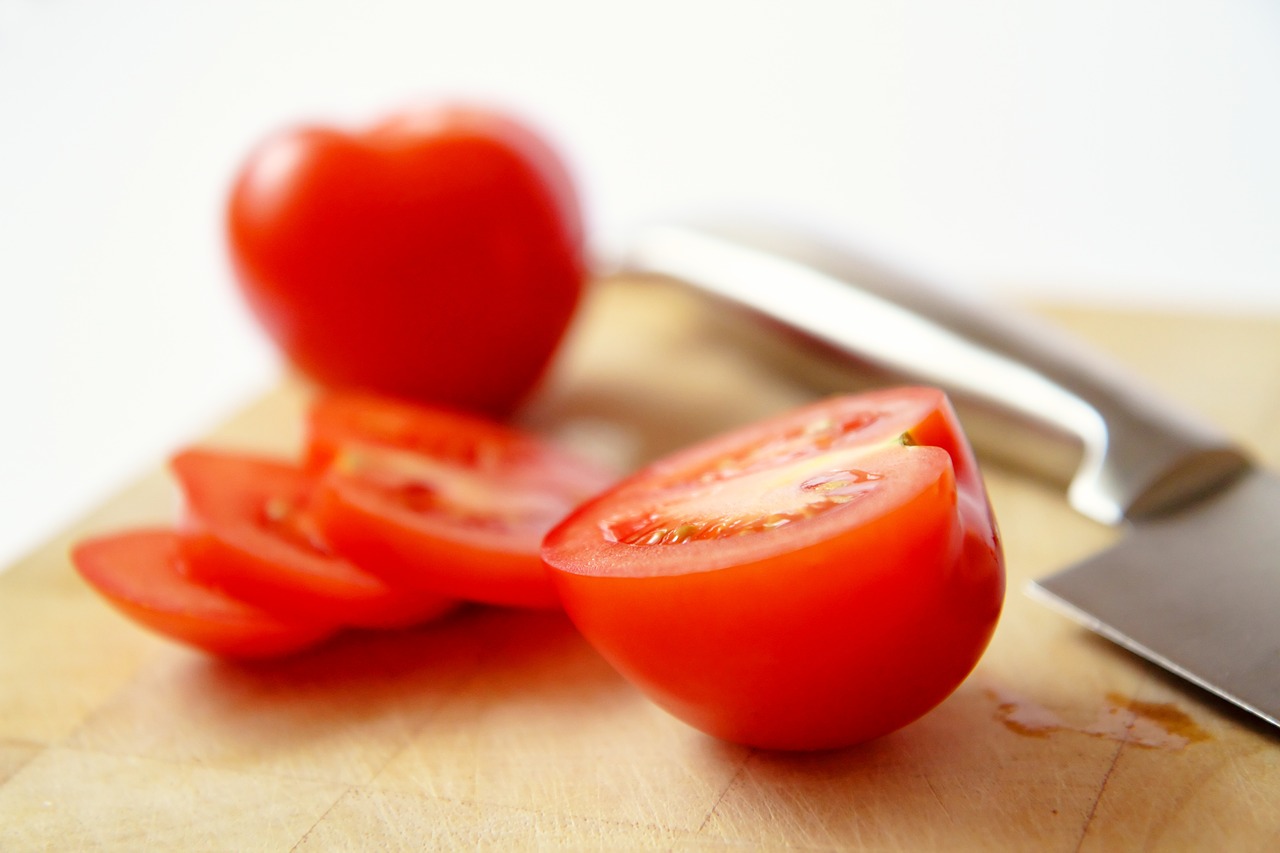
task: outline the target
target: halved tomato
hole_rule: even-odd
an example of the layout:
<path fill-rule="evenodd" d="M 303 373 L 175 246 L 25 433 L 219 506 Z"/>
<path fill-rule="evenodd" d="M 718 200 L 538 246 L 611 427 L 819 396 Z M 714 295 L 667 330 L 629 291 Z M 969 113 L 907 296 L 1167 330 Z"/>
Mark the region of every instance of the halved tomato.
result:
<path fill-rule="evenodd" d="M 584 635 L 615 667 L 665 708 L 694 726 L 726 740 L 764 748 L 819 749 L 849 745 L 893 731 L 932 709 L 954 690 L 974 667 L 992 635 L 1003 603 L 1004 575 L 1001 545 L 976 462 L 947 398 L 934 388 L 904 388 L 827 400 L 708 441 L 654 464 L 578 509 L 548 535 L 543 553 L 567 613 Z"/>
<path fill-rule="evenodd" d="M 366 628 L 397 628 L 428 621 L 456 607 L 453 600 L 415 588 L 398 587 L 336 555 L 318 533 L 305 508 L 315 482 L 298 466 L 256 455 L 195 449 L 176 455 L 170 463 L 184 493 L 188 512 L 181 542 L 183 560 L 191 577 L 243 600 L 293 618 Z"/>
<path fill-rule="evenodd" d="M 384 398 L 344 394 L 319 399 L 311 411 L 308 459 L 312 467 L 328 466 L 308 509 L 320 533 L 335 550 L 391 583 L 488 604 L 542 608 L 559 607 L 539 554 L 543 535 L 576 505 L 614 481 L 613 474 L 569 455 L 540 438 L 478 417 Z"/>
<path fill-rule="evenodd" d="M 72 551 L 72 561 L 82 577 L 122 613 L 140 624 L 171 639 L 216 655 L 234 658 L 259 658 L 285 655 L 313 645 L 334 632 L 332 627 L 309 622 L 294 622 L 234 598 L 191 579 L 182 569 L 178 534 L 171 530 L 141 529 L 89 539 L 78 544 Z"/>

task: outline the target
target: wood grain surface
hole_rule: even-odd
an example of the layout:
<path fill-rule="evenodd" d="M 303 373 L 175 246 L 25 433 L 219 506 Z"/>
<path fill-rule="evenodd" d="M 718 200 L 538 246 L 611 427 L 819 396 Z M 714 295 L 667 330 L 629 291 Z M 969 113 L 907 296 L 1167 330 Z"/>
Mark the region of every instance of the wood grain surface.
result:
<path fill-rule="evenodd" d="M 1072 514 L 1058 490 L 991 464 L 985 472 L 1006 540 L 1010 582 L 1005 612 L 991 648 L 969 680 L 939 708 L 900 732 L 851 750 L 809 755 L 771 754 L 717 742 L 666 716 L 615 674 L 558 615 L 475 608 L 411 631 L 349 635 L 290 660 L 251 666 L 216 662 L 151 636 L 116 614 L 79 581 L 65 558 L 69 543 L 86 533 L 175 518 L 175 492 L 158 466 L 72 528 L 0 575 L 0 850 L 409 850 L 472 847 L 489 849 L 1280 850 L 1280 736 L 1260 724 L 1084 631 L 1023 596 L 1024 583 L 1104 547 L 1119 534 Z M 618 465 L 631 466 L 706 434 L 808 400 L 811 392 L 722 343 L 706 310 L 684 295 L 647 283 L 613 283 L 596 289 L 552 378 L 522 416 L 527 425 Z M 1116 356 L 1164 391 L 1223 425 L 1272 466 L 1280 465 L 1280 318 L 1221 318 L 1061 310 L 1041 312 Z M 307 389 L 287 380 L 200 439 L 210 444 L 293 452 Z"/>

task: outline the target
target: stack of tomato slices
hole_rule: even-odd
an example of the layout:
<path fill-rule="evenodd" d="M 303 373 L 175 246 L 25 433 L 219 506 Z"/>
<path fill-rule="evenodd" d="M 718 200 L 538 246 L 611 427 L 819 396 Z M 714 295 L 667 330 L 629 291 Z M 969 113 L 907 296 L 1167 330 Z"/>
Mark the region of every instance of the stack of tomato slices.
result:
<path fill-rule="evenodd" d="M 391 399 L 350 393 L 323 395 L 309 408 L 306 452 L 300 463 L 240 452 L 190 449 L 176 455 L 170 464 L 184 497 L 185 514 L 176 528 L 131 530 L 87 540 L 73 549 L 72 560 L 84 578 L 122 612 L 160 634 L 219 656 L 246 658 L 279 656 L 311 646 L 345 628 L 399 629 L 447 614 L 461 601 L 534 608 L 559 607 L 538 552 L 545 533 L 574 507 L 612 482 L 613 474 L 569 455 L 541 439 L 475 416 Z"/>

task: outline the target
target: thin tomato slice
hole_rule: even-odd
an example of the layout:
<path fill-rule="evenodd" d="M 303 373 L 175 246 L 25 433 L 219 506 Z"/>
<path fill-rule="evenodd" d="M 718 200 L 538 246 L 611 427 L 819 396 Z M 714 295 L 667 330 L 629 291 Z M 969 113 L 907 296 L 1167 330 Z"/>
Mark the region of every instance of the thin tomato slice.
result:
<path fill-rule="evenodd" d="M 560 451 L 541 438 L 471 415 L 364 395 L 335 395 L 318 400 L 310 415 L 309 466 L 327 469 L 308 508 L 322 536 L 335 550 L 389 582 L 482 603 L 518 607 L 555 608 L 560 605 L 539 556 L 543 535 L 577 504 L 615 480 L 612 474 Z"/>
<path fill-rule="evenodd" d="M 90 539 L 79 544 L 72 550 L 72 561 L 83 578 L 120 611 L 138 623 L 170 639 L 218 656 L 233 658 L 261 658 L 287 655 L 318 643 L 334 631 L 331 627 L 308 622 L 293 622 L 239 600 L 191 579 L 182 569 L 178 534 L 172 530 L 142 529 Z"/>
<path fill-rule="evenodd" d="M 314 484 L 313 478 L 295 465 L 254 455 L 191 449 L 175 456 L 170 464 L 185 494 L 188 516 L 180 549 L 191 576 L 269 610 L 297 618 L 363 628 L 397 628 L 428 621 L 454 608 L 453 600 L 415 588 L 394 585 L 336 555 L 318 533 L 306 509 Z"/>
<path fill-rule="evenodd" d="M 731 741 L 767 748 L 818 749 L 848 745 L 896 730 L 936 706 L 962 682 L 982 655 L 998 619 L 1004 591 L 1003 556 L 976 462 L 947 399 L 935 389 L 905 388 L 828 400 L 700 444 L 654 464 L 581 507 L 548 535 L 543 552 L 568 615 L 606 658 L 660 704 L 697 728 Z"/>

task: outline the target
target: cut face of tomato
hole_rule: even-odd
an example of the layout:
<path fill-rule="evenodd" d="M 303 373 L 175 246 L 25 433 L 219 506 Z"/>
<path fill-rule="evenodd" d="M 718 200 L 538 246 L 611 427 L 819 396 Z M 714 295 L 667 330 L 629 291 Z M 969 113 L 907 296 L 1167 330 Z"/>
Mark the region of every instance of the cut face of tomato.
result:
<path fill-rule="evenodd" d="M 338 551 L 391 583 L 488 604 L 546 608 L 559 606 L 539 556 L 543 535 L 578 503 L 614 481 L 611 474 L 563 453 L 539 438 L 482 419 L 443 410 L 364 396 L 340 396 L 323 399 L 312 408 L 309 465 L 328 466 L 308 509 L 323 537 Z"/>
<path fill-rule="evenodd" d="M 166 530 L 138 530 L 87 540 L 74 548 L 71 559 L 81 576 L 113 605 L 136 622 L 168 638 L 215 655 L 234 658 L 259 658 L 286 655 L 317 643 L 332 633 L 333 628 L 306 622 L 292 622 L 192 580 L 182 569 L 177 532 Z"/>
<path fill-rule="evenodd" d="M 990 639 L 1001 608 L 1005 578 L 1000 543 L 976 462 L 945 395 L 933 389 L 905 388 L 829 400 L 707 442 L 654 464 L 584 505 L 547 535 L 543 553 L 567 613 L 606 658 L 669 711 L 706 732 L 731 741 L 764 748 L 817 749 L 849 745 L 896 730 L 940 703 L 969 674 Z"/>
<path fill-rule="evenodd" d="M 419 589 L 395 587 L 336 554 L 320 535 L 306 509 L 314 479 L 297 466 L 251 455 L 192 449 L 176 456 L 170 464 L 186 496 L 188 518 L 180 546 L 188 572 L 199 581 L 274 612 L 302 620 L 366 628 L 398 628 L 426 621 L 453 609 L 454 601 Z"/>

